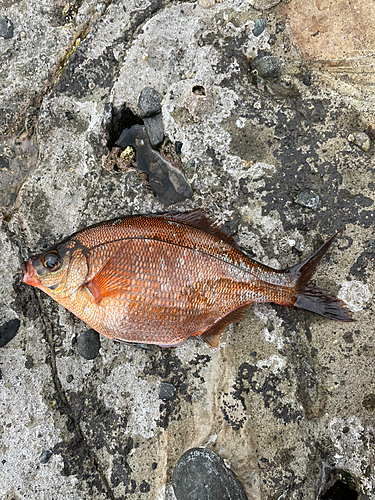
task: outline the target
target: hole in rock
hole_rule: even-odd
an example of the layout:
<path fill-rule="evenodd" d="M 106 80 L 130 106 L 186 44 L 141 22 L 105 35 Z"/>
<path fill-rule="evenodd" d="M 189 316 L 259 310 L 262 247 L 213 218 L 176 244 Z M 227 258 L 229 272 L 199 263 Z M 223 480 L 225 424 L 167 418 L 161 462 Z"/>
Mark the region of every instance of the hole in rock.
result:
<path fill-rule="evenodd" d="M 117 107 L 112 108 L 111 116 L 106 126 L 106 130 L 107 146 L 110 151 L 114 147 L 116 142 L 122 134 L 123 130 L 130 128 L 134 125 L 138 124 L 143 126 L 143 120 L 137 116 L 124 104 L 120 107 L 116 108 Z"/>
<path fill-rule="evenodd" d="M 356 486 L 355 479 L 348 473 L 344 471 L 336 471 L 331 472 L 330 478 L 325 489 L 323 494 L 318 498 L 321 500 L 358 500 L 358 494 L 356 490 Z"/>
<path fill-rule="evenodd" d="M 206 94 L 205 88 L 203 86 L 199 85 L 194 85 L 192 89 L 192 93 L 196 95 L 205 96 Z"/>

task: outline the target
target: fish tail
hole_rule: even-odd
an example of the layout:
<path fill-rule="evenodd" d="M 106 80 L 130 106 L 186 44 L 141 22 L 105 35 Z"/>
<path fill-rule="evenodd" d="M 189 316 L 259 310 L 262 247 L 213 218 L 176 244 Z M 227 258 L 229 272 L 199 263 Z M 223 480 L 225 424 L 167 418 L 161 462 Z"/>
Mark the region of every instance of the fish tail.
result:
<path fill-rule="evenodd" d="M 296 292 L 294 295 L 293 302 L 289 305 L 302 309 L 310 311 L 331 319 L 347 322 L 354 321 L 351 316 L 349 311 L 345 303 L 336 297 L 326 292 L 315 287 L 309 282 L 314 272 L 317 265 L 329 248 L 332 243 L 340 231 L 334 235 L 325 243 L 311 256 L 307 259 L 296 265 L 291 267 L 288 272 L 296 279 Z"/>

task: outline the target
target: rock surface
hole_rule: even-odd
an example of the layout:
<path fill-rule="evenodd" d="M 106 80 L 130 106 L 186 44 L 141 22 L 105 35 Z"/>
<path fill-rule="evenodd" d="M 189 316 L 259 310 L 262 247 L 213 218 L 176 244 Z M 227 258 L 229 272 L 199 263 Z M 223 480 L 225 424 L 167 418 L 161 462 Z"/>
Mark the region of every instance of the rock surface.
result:
<path fill-rule="evenodd" d="M 203 446 L 229 461 L 249 500 L 280 498 L 316 500 L 340 478 L 353 486 L 362 500 L 375 496 L 373 424 L 375 401 L 373 324 L 375 320 L 373 297 L 375 292 L 374 213 L 375 166 L 373 140 L 366 152 L 347 140 L 349 135 L 361 131 L 374 138 L 373 59 L 373 14 L 363 15 L 365 1 L 355 0 L 356 9 L 344 22 L 335 9 L 346 9 L 347 2 L 258 1 L 188 2 L 121 0 L 103 2 L 4 1 L 0 7 L 0 17 L 12 21 L 13 37 L 0 37 L 0 201 L 2 217 L 0 228 L 0 328 L 20 324 L 17 333 L 0 351 L 0 394 L 1 498 L 73 500 L 172 499 L 172 473 L 184 451 Z M 43 294 L 21 283 L 20 262 L 86 225 L 126 214 L 189 210 L 198 207 L 215 216 L 248 254 L 268 265 L 283 269 L 303 259 L 339 228 L 345 227 L 314 277 L 318 286 L 339 294 L 352 308 L 356 323 L 341 324 L 301 311 L 265 304 L 251 306 L 244 320 L 227 328 L 216 351 L 194 338 L 175 349 L 142 349 L 101 338 L 101 350 L 94 360 L 81 358 L 73 342 L 88 327 Z M 165 138 L 160 156 L 176 155 L 193 195 L 168 206 L 155 196 L 145 175 L 131 165 L 119 169 L 113 154 L 111 168 L 102 167 L 124 128 L 137 124 L 139 93 L 148 86 L 163 96 L 162 111 Z M 282 61 L 280 78 L 258 79 L 251 72 L 251 61 L 269 55 Z M 361 22 L 369 38 L 341 38 L 352 18 Z M 329 39 L 345 50 L 355 50 L 346 67 L 323 42 Z M 295 203 L 298 193 L 314 193 L 320 199 L 315 211 Z M 171 399 L 159 399 L 160 384 L 169 383 L 177 390 Z M 254 36 L 255 19 L 266 18 L 265 31 Z M 39 461 L 47 450 L 52 452 L 46 464 Z"/>

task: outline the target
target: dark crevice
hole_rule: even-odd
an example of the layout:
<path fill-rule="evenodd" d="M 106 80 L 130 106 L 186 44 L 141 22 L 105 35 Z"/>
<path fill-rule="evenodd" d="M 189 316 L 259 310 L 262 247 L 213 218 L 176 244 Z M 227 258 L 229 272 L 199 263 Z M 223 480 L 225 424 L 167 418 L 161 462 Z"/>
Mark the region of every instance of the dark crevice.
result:
<path fill-rule="evenodd" d="M 105 126 L 106 130 L 104 131 L 107 142 L 107 146 L 110 151 L 113 148 L 120 137 L 123 131 L 130 128 L 134 125 L 143 125 L 143 120 L 137 116 L 124 104 L 120 107 L 113 107 L 110 120 Z"/>
<path fill-rule="evenodd" d="M 357 500 L 358 496 L 356 489 L 356 482 L 355 478 L 348 473 L 344 471 L 340 470 L 333 470 L 330 474 L 326 485 L 324 489 L 322 494 L 319 496 L 319 500 Z"/>

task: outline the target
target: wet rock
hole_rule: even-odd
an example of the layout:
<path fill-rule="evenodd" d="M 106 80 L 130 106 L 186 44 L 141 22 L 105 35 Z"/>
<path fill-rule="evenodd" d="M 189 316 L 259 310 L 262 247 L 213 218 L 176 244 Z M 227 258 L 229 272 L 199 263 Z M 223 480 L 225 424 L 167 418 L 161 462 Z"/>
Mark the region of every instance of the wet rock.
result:
<path fill-rule="evenodd" d="M 144 126 L 135 125 L 129 129 L 124 130 L 116 144 L 118 146 L 124 147 L 131 146 L 135 147 L 137 166 L 141 171 L 147 173 L 148 177 L 148 181 L 151 188 L 165 206 L 167 206 L 192 197 L 192 190 L 190 185 L 181 171 L 168 162 L 156 151 L 152 149 Z"/>
<path fill-rule="evenodd" d="M 40 463 L 43 464 L 47 464 L 52 455 L 52 451 L 48 449 L 42 452 L 39 458 Z"/>
<path fill-rule="evenodd" d="M 175 388 L 172 384 L 163 382 L 159 385 L 158 396 L 159 394 L 159 399 L 165 400 L 169 400 L 173 398 L 176 392 Z"/>
<path fill-rule="evenodd" d="M 356 132 L 358 133 L 350 134 L 348 137 L 348 141 L 355 144 L 355 145 L 361 149 L 366 152 L 369 150 L 370 146 L 370 139 L 369 137 L 366 133 L 362 132 Z"/>
<path fill-rule="evenodd" d="M 278 78 L 281 73 L 281 60 L 275 56 L 268 55 L 261 57 L 254 60 L 251 65 L 251 70 L 258 72 L 256 73 L 260 78 L 267 79 Z"/>
<path fill-rule="evenodd" d="M 311 191 L 303 191 L 298 194 L 294 200 L 295 203 L 306 208 L 316 211 L 319 201 L 319 196 L 313 192 Z"/>
<path fill-rule="evenodd" d="M 99 333 L 92 329 L 83 332 L 78 336 L 77 343 L 77 349 L 79 354 L 84 358 L 88 360 L 91 360 L 96 358 L 99 352 L 100 346 L 100 342 Z"/>
<path fill-rule="evenodd" d="M 164 129 L 163 125 L 162 114 L 160 113 L 156 115 L 148 118 L 144 118 L 144 123 L 147 133 L 150 142 L 152 147 L 156 147 L 160 145 L 163 141 L 164 137 Z"/>
<path fill-rule="evenodd" d="M 8 39 L 12 38 L 14 33 L 13 26 L 12 22 L 6 17 L 1 17 L 0 20 L 0 37 L 5 38 L 3 39 Z"/>
<path fill-rule="evenodd" d="M 160 113 L 161 109 L 162 97 L 160 93 L 154 89 L 150 87 L 145 87 L 141 92 L 138 99 L 138 106 L 141 111 L 140 118 L 150 117 Z"/>
<path fill-rule="evenodd" d="M 263 33 L 264 30 L 266 25 L 266 21 L 264 19 L 260 18 L 261 19 L 255 19 L 254 22 L 254 27 L 252 32 L 254 36 L 258 37 L 259 36 Z"/>
<path fill-rule="evenodd" d="M 173 473 L 173 487 L 177 500 L 195 500 L 199 499 L 212 500 L 247 500 L 246 496 L 240 483 L 234 475 L 225 465 L 223 461 L 216 453 L 211 450 L 203 448 L 192 448 L 183 454 L 177 463 Z"/>
<path fill-rule="evenodd" d="M 16 318 L 9 321 L 3 324 L 0 328 L 0 347 L 4 347 L 7 344 L 14 338 L 18 331 L 20 326 L 20 320 Z"/>

